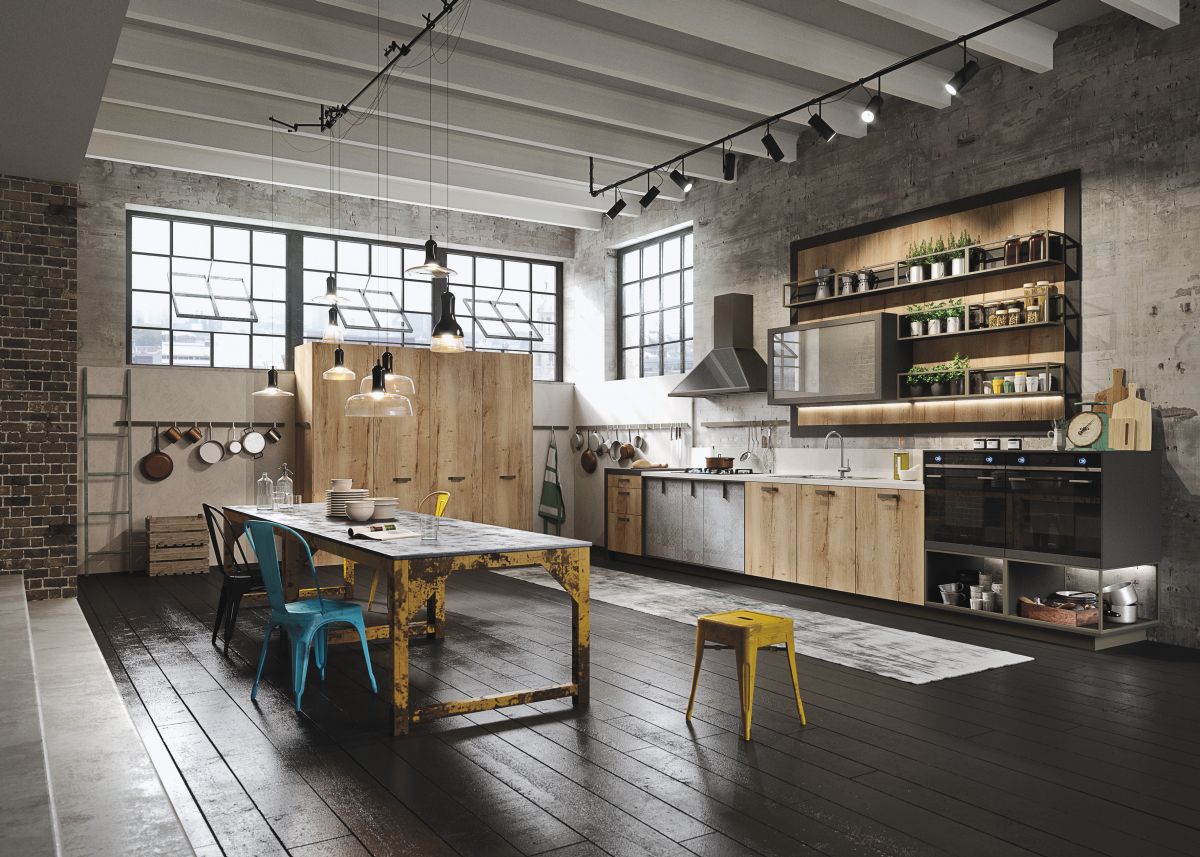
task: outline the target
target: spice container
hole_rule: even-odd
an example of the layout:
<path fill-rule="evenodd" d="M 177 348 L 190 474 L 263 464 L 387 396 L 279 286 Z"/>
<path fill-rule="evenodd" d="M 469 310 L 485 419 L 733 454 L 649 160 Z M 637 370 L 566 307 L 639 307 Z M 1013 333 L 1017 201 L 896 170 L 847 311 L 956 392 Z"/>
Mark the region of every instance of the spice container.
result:
<path fill-rule="evenodd" d="M 1014 300 L 1007 303 L 1007 311 L 1005 321 L 1008 326 L 1021 325 L 1024 321 L 1024 312 L 1020 301 Z"/>
<path fill-rule="evenodd" d="M 1028 237 L 1027 244 L 1028 248 L 1027 253 L 1027 261 L 1040 261 L 1046 259 L 1046 252 L 1047 244 L 1045 232 L 1035 232 Z"/>
<path fill-rule="evenodd" d="M 968 329 L 972 330 L 987 327 L 985 307 L 982 305 L 973 304 L 968 306 Z"/>
<path fill-rule="evenodd" d="M 1004 245 L 1004 265 L 1014 265 L 1020 263 L 1021 249 L 1021 237 L 1018 235 L 1011 235 L 1006 238 Z"/>
<path fill-rule="evenodd" d="M 987 327 L 994 328 L 1004 326 L 1006 322 L 1005 311 L 998 302 L 984 304 L 984 309 Z"/>
<path fill-rule="evenodd" d="M 1025 324 L 1039 324 L 1042 320 L 1042 308 L 1039 304 L 1035 303 L 1025 307 Z"/>

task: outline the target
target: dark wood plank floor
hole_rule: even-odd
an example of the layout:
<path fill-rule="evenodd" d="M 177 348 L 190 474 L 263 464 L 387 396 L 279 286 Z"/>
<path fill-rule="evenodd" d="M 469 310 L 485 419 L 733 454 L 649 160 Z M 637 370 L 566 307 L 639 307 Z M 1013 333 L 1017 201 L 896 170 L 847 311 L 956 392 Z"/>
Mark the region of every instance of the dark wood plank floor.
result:
<path fill-rule="evenodd" d="M 721 855 L 969 855 L 973 856 L 1200 855 L 1200 659 L 1194 653 L 1146 644 L 1112 653 L 1096 654 L 786 593 L 663 572 L 663 577 L 1031 655 L 1032 663 L 917 687 L 802 657 L 798 663 L 810 726 L 797 724 L 784 659 L 764 652 L 760 659 L 752 744 L 738 740 L 738 694 L 731 652 L 706 655 L 695 717 L 690 727 L 682 718 L 691 677 L 693 628 L 602 603 L 593 602 L 592 705 L 582 715 L 563 700 L 434 722 L 399 740 L 388 736 L 385 703 L 370 695 L 359 651 L 335 648 L 324 683 L 311 672 L 302 716 L 292 711 L 285 646 L 274 645 L 257 705 L 248 699 L 261 639 L 262 611 L 244 609 L 228 658 L 208 643 L 219 583 L 215 575 L 156 579 L 113 575 L 81 579 L 81 601 L 122 693 L 201 855 L 361 855 Z M 413 680 L 418 702 L 569 680 L 569 608 L 564 594 L 487 573 L 451 579 L 446 641 L 413 646 Z M 372 652 L 381 686 L 389 680 L 386 645 Z"/>

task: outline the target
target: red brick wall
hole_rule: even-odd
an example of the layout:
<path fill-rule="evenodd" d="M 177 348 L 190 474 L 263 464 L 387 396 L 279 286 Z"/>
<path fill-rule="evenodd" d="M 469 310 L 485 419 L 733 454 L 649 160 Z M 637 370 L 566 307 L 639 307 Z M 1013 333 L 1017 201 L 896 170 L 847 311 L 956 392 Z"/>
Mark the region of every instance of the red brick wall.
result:
<path fill-rule="evenodd" d="M 68 597 L 76 595 L 77 465 L 77 393 L 76 186 L 0 175 L 0 574 L 24 573 L 28 598 Z"/>

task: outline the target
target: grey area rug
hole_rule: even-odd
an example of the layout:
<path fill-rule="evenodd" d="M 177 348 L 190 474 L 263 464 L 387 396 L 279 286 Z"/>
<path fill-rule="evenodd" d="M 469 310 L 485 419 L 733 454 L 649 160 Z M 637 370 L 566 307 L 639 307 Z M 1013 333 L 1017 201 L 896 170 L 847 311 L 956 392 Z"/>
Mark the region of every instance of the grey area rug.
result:
<path fill-rule="evenodd" d="M 591 568 L 590 593 L 591 599 L 695 626 L 700 615 L 742 609 L 789 616 L 795 621 L 795 640 L 798 654 L 914 684 L 923 684 L 1031 661 L 1030 657 L 816 612 L 595 566 Z M 543 570 L 536 568 L 494 570 L 508 577 L 551 588 L 561 589 Z"/>

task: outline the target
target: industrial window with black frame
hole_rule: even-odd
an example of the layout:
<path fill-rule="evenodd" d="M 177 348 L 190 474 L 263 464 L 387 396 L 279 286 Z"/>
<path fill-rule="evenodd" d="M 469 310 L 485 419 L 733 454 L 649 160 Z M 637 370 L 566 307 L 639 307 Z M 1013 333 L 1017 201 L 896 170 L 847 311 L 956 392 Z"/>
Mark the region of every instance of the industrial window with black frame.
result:
<path fill-rule="evenodd" d="M 337 310 L 347 341 L 428 348 L 433 321 L 432 286 L 428 280 L 406 279 L 403 272 L 425 260 L 423 246 L 343 238 L 284 229 L 261 229 L 233 223 L 133 211 L 128 218 L 129 302 L 129 362 L 136 364 L 207 366 L 223 368 L 287 368 L 293 345 L 322 338 L 331 307 L 310 302 L 325 291 L 326 276 L 336 274 L 339 292 L 351 301 Z M 556 381 L 561 379 L 561 264 L 492 253 L 449 252 L 450 288 L 457 298 L 456 312 L 471 350 L 532 354 L 534 380 Z"/>
<path fill-rule="evenodd" d="M 620 378 L 652 377 L 686 372 L 693 367 L 693 232 L 690 228 L 619 250 Z"/>

